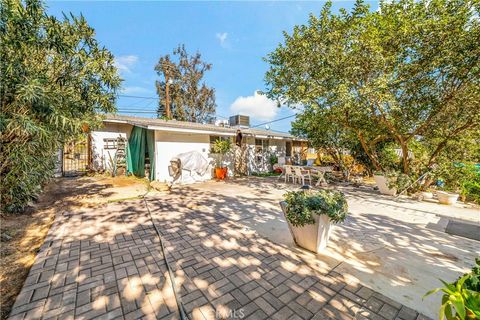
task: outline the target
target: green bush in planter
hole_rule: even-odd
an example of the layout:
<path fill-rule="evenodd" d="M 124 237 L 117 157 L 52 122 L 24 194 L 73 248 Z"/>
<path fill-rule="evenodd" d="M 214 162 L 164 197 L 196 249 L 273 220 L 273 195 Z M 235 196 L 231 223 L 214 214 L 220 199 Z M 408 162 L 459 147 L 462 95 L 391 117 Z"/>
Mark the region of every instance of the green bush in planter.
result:
<path fill-rule="evenodd" d="M 338 191 L 330 190 L 320 190 L 318 191 L 295 191 L 287 192 L 284 196 L 286 204 L 286 218 L 294 227 L 301 227 L 310 224 L 314 224 L 314 215 L 327 215 L 333 223 L 343 222 L 346 218 L 348 214 L 348 206 L 344 194 Z"/>

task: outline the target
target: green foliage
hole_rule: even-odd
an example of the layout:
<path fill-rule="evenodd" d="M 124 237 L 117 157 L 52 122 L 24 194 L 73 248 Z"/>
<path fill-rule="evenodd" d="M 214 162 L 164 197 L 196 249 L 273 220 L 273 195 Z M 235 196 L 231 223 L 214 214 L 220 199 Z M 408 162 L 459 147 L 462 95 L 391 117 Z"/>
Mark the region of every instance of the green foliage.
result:
<path fill-rule="evenodd" d="M 0 129 L 1 133 L 0 140 L 1 210 L 9 212 L 21 211 L 31 201 L 35 199 L 41 190 L 42 185 L 52 177 L 55 159 L 55 152 L 66 142 L 82 134 L 82 127 L 95 128 L 100 122 L 99 112 L 113 112 L 116 93 L 121 81 L 114 66 L 114 57 L 109 51 L 101 47 L 94 38 L 94 31 L 87 23 L 84 17 L 66 16 L 61 20 L 47 15 L 40 1 L 3 0 L 0 9 L 0 34 L 1 38 L 0 57 L 0 92 L 1 102 Z"/>
<path fill-rule="evenodd" d="M 448 320 L 480 319 L 480 258 L 475 258 L 475 265 L 470 273 L 465 274 L 453 283 L 448 283 L 444 281 L 440 280 L 444 285 L 444 287 L 434 289 L 426 293 L 424 297 L 440 291 L 444 293 L 442 299 L 442 303 L 439 310 L 439 319 L 442 320 L 445 318 Z"/>
<path fill-rule="evenodd" d="M 228 139 L 218 139 L 214 142 L 213 146 L 213 150 L 215 153 L 224 155 L 230 151 L 231 149 L 231 141 Z"/>
<path fill-rule="evenodd" d="M 223 165 L 224 161 L 224 156 L 231 150 L 232 144 L 230 139 L 216 139 L 212 147 L 213 152 L 217 154 L 219 154 L 219 160 L 217 166 L 220 167 Z"/>
<path fill-rule="evenodd" d="M 269 161 L 272 166 L 278 163 L 278 158 L 276 154 L 272 153 L 269 158 Z"/>
<path fill-rule="evenodd" d="M 400 159 L 395 150 L 395 145 L 392 143 L 388 143 L 381 145 L 377 146 L 377 151 L 379 162 L 383 170 L 387 172 L 398 171 L 400 170 Z"/>
<path fill-rule="evenodd" d="M 310 144 L 315 148 L 326 152 L 331 160 L 328 162 L 338 166 L 344 175 L 344 178 L 348 178 L 355 164 L 355 161 L 351 161 L 345 153 L 346 150 L 350 150 L 357 142 L 356 136 L 349 131 L 340 126 L 330 117 L 329 113 L 321 110 L 305 110 L 304 113 L 297 115 L 296 119 L 292 124 L 292 134 L 307 138 Z"/>
<path fill-rule="evenodd" d="M 280 176 L 281 174 L 282 173 L 272 172 L 252 172 L 251 175 L 254 176 L 263 177 Z"/>
<path fill-rule="evenodd" d="M 271 98 L 294 107 L 301 105 L 307 118 L 300 120 L 312 124 L 312 128 L 305 127 L 307 136 L 322 139 L 321 133 L 329 128 L 313 128 L 314 121 L 324 117 L 344 134 L 355 136 L 376 170 L 383 170 L 377 149 L 378 143 L 393 142 L 402 150 L 401 171 L 409 175 L 413 169 L 417 176 L 431 167 L 454 146 L 480 127 L 478 104 L 480 97 L 480 37 L 479 2 L 475 0 L 409 0 L 381 1 L 378 10 L 373 11 L 362 1 L 358 0 L 350 12 L 342 9 L 337 15 L 331 12 L 331 1 L 326 4 L 319 16 L 311 15 L 307 24 L 295 26 L 291 34 L 284 33 L 284 42 L 265 58 L 271 67 L 266 74 L 267 95 Z M 412 158 L 408 155 L 412 148 L 420 153 L 413 158 L 422 160 L 412 168 Z"/>
<path fill-rule="evenodd" d="M 300 227 L 305 225 L 314 223 L 314 215 L 327 215 L 333 223 L 343 222 L 346 218 L 348 214 L 348 206 L 344 194 L 338 191 L 330 190 L 321 190 L 317 191 L 295 191 L 287 192 L 284 196 L 286 204 L 286 219 L 294 226 Z"/>
<path fill-rule="evenodd" d="M 470 196 L 474 199 L 478 199 L 479 195 L 478 190 L 478 185 L 480 185 L 480 169 L 473 164 L 469 164 L 446 162 L 438 166 L 433 173 L 435 177 L 443 181 L 444 184 L 443 189 L 451 192 L 457 192 L 464 196 Z"/>
<path fill-rule="evenodd" d="M 157 112 L 159 118 L 173 119 L 192 122 L 208 122 L 213 118 L 216 109 L 215 94 L 215 90 L 207 86 L 202 80 L 206 72 L 212 69 L 212 65 L 204 62 L 201 58 L 201 54 L 197 52 L 193 55 L 189 55 L 186 50 L 184 45 L 179 45 L 173 52 L 173 56 L 177 57 L 176 61 L 171 59 L 170 53 L 161 57 L 154 69 L 162 79 L 156 81 L 157 92 L 160 98 Z M 166 92 L 168 84 L 169 96 L 170 115 L 167 114 L 166 106 L 167 102 L 167 97 Z"/>

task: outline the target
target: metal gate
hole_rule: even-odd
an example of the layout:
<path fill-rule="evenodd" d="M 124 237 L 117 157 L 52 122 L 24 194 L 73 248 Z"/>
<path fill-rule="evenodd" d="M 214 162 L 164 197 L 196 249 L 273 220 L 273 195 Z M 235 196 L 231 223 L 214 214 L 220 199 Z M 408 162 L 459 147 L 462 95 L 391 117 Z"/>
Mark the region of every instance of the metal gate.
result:
<path fill-rule="evenodd" d="M 90 135 L 83 135 L 78 139 L 65 144 L 63 150 L 63 159 L 62 172 L 63 176 L 76 176 L 85 174 L 89 171 L 91 162 Z"/>

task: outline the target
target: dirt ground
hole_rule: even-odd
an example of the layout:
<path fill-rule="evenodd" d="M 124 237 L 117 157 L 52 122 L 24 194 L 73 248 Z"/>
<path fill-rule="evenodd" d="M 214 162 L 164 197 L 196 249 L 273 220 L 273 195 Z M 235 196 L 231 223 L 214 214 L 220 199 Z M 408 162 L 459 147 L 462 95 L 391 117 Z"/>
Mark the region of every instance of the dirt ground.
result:
<path fill-rule="evenodd" d="M 117 177 L 94 176 L 90 177 L 64 178 L 54 180 L 46 186 L 43 193 L 37 202 L 23 214 L 14 215 L 0 214 L 0 221 L 1 238 L 0 255 L 0 319 L 7 319 L 16 297 L 20 291 L 31 266 L 39 249 L 42 245 L 57 212 L 72 210 L 79 207 L 89 207 L 98 206 L 104 203 L 142 197 L 149 189 L 146 180 L 123 176 Z"/>

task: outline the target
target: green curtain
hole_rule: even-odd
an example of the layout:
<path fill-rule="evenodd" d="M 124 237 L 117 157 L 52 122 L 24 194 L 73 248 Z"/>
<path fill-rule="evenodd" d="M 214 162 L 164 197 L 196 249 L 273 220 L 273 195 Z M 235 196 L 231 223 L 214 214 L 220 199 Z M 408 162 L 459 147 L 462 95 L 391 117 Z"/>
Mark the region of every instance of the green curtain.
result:
<path fill-rule="evenodd" d="M 145 177 L 145 155 L 148 154 L 150 161 L 150 173 L 149 180 L 155 180 L 155 168 L 154 164 L 155 162 L 154 131 L 136 126 L 133 126 L 131 134 L 128 142 L 127 155 L 127 172 L 141 178 Z"/>
<path fill-rule="evenodd" d="M 146 137 L 147 151 L 149 155 L 150 163 L 150 174 L 149 178 L 151 181 L 155 180 L 155 146 L 154 144 L 155 140 L 154 135 L 154 131 L 152 130 L 145 130 L 146 132 Z"/>

